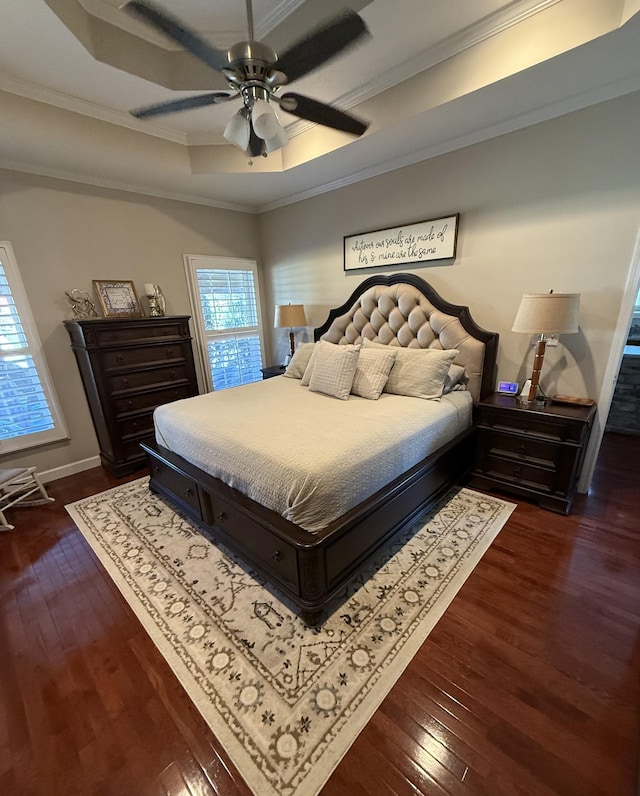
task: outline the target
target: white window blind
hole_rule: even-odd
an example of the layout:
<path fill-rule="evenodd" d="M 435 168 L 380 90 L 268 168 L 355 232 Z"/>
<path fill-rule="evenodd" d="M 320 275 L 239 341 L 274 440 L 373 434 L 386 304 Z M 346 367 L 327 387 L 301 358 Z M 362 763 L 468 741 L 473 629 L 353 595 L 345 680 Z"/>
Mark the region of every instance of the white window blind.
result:
<path fill-rule="evenodd" d="M 209 389 L 219 390 L 260 380 L 263 363 L 263 344 L 256 262 L 232 260 L 224 258 L 186 256 L 185 260 L 188 272 L 193 311 L 199 328 L 195 336 L 200 338 L 204 369 Z"/>
<path fill-rule="evenodd" d="M 53 390 L 49 374 L 41 350 L 40 343 L 11 245 L 6 242 L 0 242 L 0 454 L 16 451 L 66 437 L 67 433 Z"/>

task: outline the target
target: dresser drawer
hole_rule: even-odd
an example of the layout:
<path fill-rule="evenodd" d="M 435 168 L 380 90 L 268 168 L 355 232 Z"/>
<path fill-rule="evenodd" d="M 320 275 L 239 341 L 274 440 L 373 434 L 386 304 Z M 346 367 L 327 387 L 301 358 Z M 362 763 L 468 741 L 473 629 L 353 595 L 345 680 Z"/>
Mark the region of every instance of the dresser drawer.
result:
<path fill-rule="evenodd" d="M 186 363 L 177 363 L 167 366 L 128 372 L 107 376 L 107 382 L 110 396 L 115 396 L 149 386 L 167 384 L 171 384 L 177 381 L 188 381 L 190 374 Z"/>
<path fill-rule="evenodd" d="M 509 456 L 518 460 L 526 459 L 530 463 L 554 468 L 558 462 L 562 454 L 562 446 L 556 442 L 544 440 L 538 437 L 521 435 L 495 430 L 490 432 L 486 429 L 480 428 L 480 446 L 491 453 Z"/>
<path fill-rule="evenodd" d="M 134 439 L 125 440 L 120 443 L 120 458 L 126 462 L 144 462 L 145 455 L 140 445 L 141 442 L 153 442 L 154 438 L 154 434 L 153 433 L 146 435 L 142 435 Z"/>
<path fill-rule="evenodd" d="M 149 435 L 153 441 L 155 434 L 153 420 L 153 410 L 138 414 L 123 420 L 119 420 L 117 426 L 120 439 L 124 440 L 133 437 L 137 438 L 141 435 Z"/>
<path fill-rule="evenodd" d="M 520 432 L 524 434 L 554 441 L 570 441 L 579 443 L 586 431 L 585 424 L 571 418 L 555 417 L 549 417 L 531 412 L 505 411 L 498 409 L 489 409 L 483 408 L 480 427 L 486 426 L 498 430 L 504 430 L 516 433 Z"/>
<path fill-rule="evenodd" d="M 131 367 L 150 365 L 161 363 L 171 360 L 186 361 L 187 355 L 183 344 L 177 342 L 170 344 L 147 345 L 134 348 L 126 348 L 110 351 L 104 351 L 101 356 L 103 367 L 108 371 L 123 369 Z"/>
<path fill-rule="evenodd" d="M 115 324 L 110 322 L 92 327 L 84 334 L 88 342 L 99 347 L 132 343 L 136 344 L 143 343 L 159 338 L 167 338 L 172 337 L 179 338 L 189 334 L 188 328 L 183 321 L 168 319 L 154 319 L 153 323 L 149 324 L 144 321 L 120 322 Z"/>
<path fill-rule="evenodd" d="M 148 391 L 113 400 L 113 406 L 119 420 L 121 415 L 140 410 L 152 408 L 177 400 L 189 397 L 193 394 L 190 385 L 187 384 L 164 389 Z"/>

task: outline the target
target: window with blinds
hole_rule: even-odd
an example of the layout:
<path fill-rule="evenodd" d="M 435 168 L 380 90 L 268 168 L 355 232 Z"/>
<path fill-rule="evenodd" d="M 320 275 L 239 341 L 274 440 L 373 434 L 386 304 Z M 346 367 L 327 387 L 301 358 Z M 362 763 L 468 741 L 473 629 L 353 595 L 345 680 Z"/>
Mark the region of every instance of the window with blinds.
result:
<path fill-rule="evenodd" d="M 203 354 L 202 358 L 209 389 L 219 390 L 261 380 L 263 363 L 263 342 L 256 262 L 224 258 L 187 256 L 185 260 L 188 271 L 193 314 L 199 328 L 196 333 Z"/>
<path fill-rule="evenodd" d="M 0 454 L 16 451 L 63 438 L 67 435 L 54 393 L 29 306 L 10 243 L 0 241 Z"/>

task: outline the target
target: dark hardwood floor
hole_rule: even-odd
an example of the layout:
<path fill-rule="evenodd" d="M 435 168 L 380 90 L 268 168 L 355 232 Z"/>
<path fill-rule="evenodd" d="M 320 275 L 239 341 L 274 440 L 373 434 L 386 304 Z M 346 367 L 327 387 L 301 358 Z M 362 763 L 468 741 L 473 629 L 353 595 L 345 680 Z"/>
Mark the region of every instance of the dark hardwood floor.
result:
<path fill-rule="evenodd" d="M 522 502 L 389 695 L 343 759 L 322 792 L 324 796 L 404 794 L 518 796 L 636 796 L 640 721 L 640 524 L 637 517 L 640 492 L 640 437 L 606 435 L 589 497 L 581 495 L 567 518 Z M 0 792 L 9 796 L 191 796 L 248 794 L 247 787 L 64 510 L 64 504 L 121 483 L 99 468 L 49 484 L 55 505 L 11 511 L 18 529 L 0 535 Z"/>

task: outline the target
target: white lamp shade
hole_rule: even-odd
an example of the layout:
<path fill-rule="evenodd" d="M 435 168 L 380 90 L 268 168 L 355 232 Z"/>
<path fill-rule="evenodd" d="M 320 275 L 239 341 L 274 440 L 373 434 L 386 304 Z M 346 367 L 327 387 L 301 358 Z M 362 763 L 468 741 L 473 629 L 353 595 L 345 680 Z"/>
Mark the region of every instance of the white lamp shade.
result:
<path fill-rule="evenodd" d="M 307 322 L 304 310 L 304 306 L 300 304 L 288 304 L 286 305 L 276 305 L 275 310 L 275 315 L 274 326 L 277 328 L 285 327 L 289 328 L 305 326 Z"/>
<path fill-rule="evenodd" d="M 254 130 L 257 136 L 266 141 L 275 137 L 282 128 L 273 108 L 267 101 L 260 99 L 256 99 L 253 105 L 252 114 L 252 121 Z"/>
<path fill-rule="evenodd" d="M 550 292 L 546 294 L 524 294 L 521 302 L 511 331 L 534 334 L 557 334 L 576 333 L 579 329 L 579 316 L 580 294 L 559 294 Z"/>
<path fill-rule="evenodd" d="M 151 296 L 155 295 L 156 289 L 156 288 L 155 284 L 149 283 L 145 283 L 144 285 L 145 295 L 150 296 Z"/>
<path fill-rule="evenodd" d="M 224 131 L 223 136 L 227 141 L 245 152 L 249 144 L 250 134 L 250 127 L 248 117 L 244 108 L 242 108 L 231 118 Z"/>
<path fill-rule="evenodd" d="M 272 137 L 268 139 L 265 139 L 265 148 L 268 153 L 270 153 L 284 147 L 288 142 L 288 137 L 284 128 L 280 127 L 279 131 Z"/>

